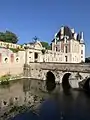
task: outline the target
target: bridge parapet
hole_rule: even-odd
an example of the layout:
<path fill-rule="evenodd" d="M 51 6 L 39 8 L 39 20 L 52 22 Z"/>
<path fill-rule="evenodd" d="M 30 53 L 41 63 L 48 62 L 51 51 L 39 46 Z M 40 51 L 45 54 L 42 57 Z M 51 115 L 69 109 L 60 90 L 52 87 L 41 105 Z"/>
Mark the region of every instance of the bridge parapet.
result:
<path fill-rule="evenodd" d="M 65 71 L 78 72 L 82 72 L 87 73 L 88 72 L 89 74 L 90 70 L 90 64 L 72 64 L 58 63 L 30 63 L 31 68 L 36 68 L 34 69 L 38 68 L 36 69 L 48 70 L 52 70 Z"/>

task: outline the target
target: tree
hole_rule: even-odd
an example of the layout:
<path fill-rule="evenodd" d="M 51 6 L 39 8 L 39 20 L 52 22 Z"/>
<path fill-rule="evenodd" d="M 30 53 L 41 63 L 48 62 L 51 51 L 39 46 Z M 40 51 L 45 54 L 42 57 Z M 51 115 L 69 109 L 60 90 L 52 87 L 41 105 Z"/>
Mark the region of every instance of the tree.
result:
<path fill-rule="evenodd" d="M 6 33 L 0 32 L 0 41 L 12 43 L 16 44 L 18 41 L 18 37 L 16 36 L 17 35 L 9 31 L 4 32 Z"/>
<path fill-rule="evenodd" d="M 41 42 L 42 46 L 49 50 L 51 49 L 51 45 L 50 45 L 46 42 Z"/>
<path fill-rule="evenodd" d="M 0 32 L 0 41 L 6 42 L 5 41 L 6 37 L 5 39 L 5 34 L 2 32 Z"/>
<path fill-rule="evenodd" d="M 9 31 L 7 31 L 5 32 L 6 42 L 7 42 L 16 44 L 18 41 L 18 40 L 17 36 L 13 33 Z"/>

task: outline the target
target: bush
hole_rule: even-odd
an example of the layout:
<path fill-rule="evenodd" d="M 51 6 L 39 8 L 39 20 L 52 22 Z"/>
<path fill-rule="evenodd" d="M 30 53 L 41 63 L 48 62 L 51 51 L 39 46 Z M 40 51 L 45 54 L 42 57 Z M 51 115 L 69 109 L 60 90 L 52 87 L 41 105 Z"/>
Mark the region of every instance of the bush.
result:
<path fill-rule="evenodd" d="M 0 77 L 0 80 L 2 85 L 6 85 L 9 84 L 9 80 L 11 76 L 10 74 L 5 74 L 7 75 L 2 75 L 4 76 Z"/>
<path fill-rule="evenodd" d="M 9 48 L 12 52 L 16 53 L 20 50 L 19 49 L 11 48 Z"/>

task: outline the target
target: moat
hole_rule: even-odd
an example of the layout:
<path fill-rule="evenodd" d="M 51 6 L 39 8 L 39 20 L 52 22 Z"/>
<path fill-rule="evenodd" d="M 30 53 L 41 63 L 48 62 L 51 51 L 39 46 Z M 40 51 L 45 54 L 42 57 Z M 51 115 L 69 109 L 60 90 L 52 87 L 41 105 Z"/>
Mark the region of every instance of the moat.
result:
<path fill-rule="evenodd" d="M 21 79 L 23 80 L 18 80 L 10 82 L 10 84 L 6 85 L 0 85 L 0 114 L 4 114 L 2 113 L 2 109 L 4 112 L 6 109 L 10 109 L 13 106 L 24 106 L 24 105 L 29 109 L 24 110 L 24 112 L 19 112 L 20 114 L 13 118 L 10 119 L 15 120 L 38 119 L 40 118 L 41 120 L 44 117 L 49 115 L 49 118 L 50 119 L 54 119 L 54 113 L 57 118 L 57 119 L 70 120 L 89 120 L 90 118 L 90 96 L 82 90 L 77 90 L 71 89 L 68 91 L 67 89 L 67 92 L 63 91 L 62 86 L 61 84 L 56 85 L 55 93 L 54 91 L 53 94 L 48 94 L 46 90 L 46 82 L 41 80 L 35 80 L 25 79 Z M 2 120 L 6 120 L 8 115 L 6 114 L 5 113 L 3 118 L 3 116 L 0 116 L 0 119 Z M 29 106 L 34 106 L 33 109 L 31 109 L 33 108 Z M 38 108 L 39 108 L 39 110 L 35 109 Z M 50 117 L 49 113 L 50 114 L 52 115 Z M 34 113 L 32 112 L 35 111 Z M 48 118 L 44 118 L 47 119 L 48 119 Z M 11 113 L 12 115 L 12 112 Z"/>

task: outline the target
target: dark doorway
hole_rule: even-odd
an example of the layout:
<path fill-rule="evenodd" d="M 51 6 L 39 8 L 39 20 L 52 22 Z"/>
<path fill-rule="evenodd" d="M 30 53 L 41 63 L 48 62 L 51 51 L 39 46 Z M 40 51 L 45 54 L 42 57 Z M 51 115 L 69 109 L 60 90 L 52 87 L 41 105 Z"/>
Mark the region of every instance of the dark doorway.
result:
<path fill-rule="evenodd" d="M 35 59 L 39 58 L 38 57 L 38 53 L 35 52 L 34 55 Z"/>
<path fill-rule="evenodd" d="M 47 71 L 46 80 L 46 87 L 48 92 L 51 93 L 55 88 L 56 87 L 55 78 L 54 74 L 50 71 L 48 73 Z"/>
<path fill-rule="evenodd" d="M 71 87 L 69 83 L 69 77 L 71 74 L 70 73 L 66 73 L 63 77 L 62 82 L 62 86 L 64 91 L 66 91 L 70 89 Z"/>
<path fill-rule="evenodd" d="M 66 55 L 65 58 L 65 62 L 69 61 L 68 60 Z"/>
<path fill-rule="evenodd" d="M 36 51 L 34 54 L 35 62 L 39 61 L 37 60 L 38 58 L 38 53 Z"/>
<path fill-rule="evenodd" d="M 83 89 L 87 91 L 88 92 L 90 92 L 90 78 L 87 78 L 87 79 L 83 87 Z"/>

